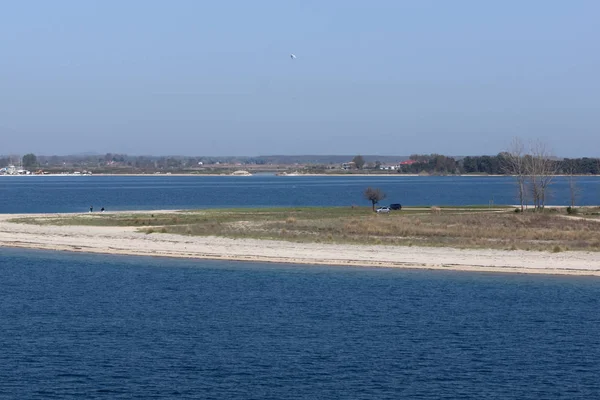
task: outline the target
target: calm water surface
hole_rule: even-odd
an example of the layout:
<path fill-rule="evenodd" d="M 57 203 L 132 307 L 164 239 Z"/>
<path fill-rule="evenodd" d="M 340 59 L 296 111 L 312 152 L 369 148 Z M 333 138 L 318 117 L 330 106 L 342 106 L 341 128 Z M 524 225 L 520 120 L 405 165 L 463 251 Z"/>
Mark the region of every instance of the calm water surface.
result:
<path fill-rule="evenodd" d="M 0 397 L 20 399 L 60 399 L 69 398 L 114 399 L 189 398 L 224 399 L 600 399 L 600 282 L 599 278 L 484 274 L 363 268 L 333 268 L 89 255 L 0 249 Z"/>
<path fill-rule="evenodd" d="M 437 205 L 510 204 L 517 203 L 514 181 L 509 177 L 416 177 L 394 176 L 368 177 L 351 176 L 335 177 L 320 176 L 312 177 L 300 176 L 284 177 L 257 175 L 248 177 L 218 176 L 63 176 L 0 176 L 0 213 L 86 212 L 92 204 L 97 211 L 102 207 L 111 210 L 181 209 L 234 207 L 313 206 L 331 206 L 370 205 L 363 197 L 364 190 L 370 186 L 382 189 L 388 195 L 382 204 L 399 203 L 406 205 Z M 579 194 L 577 200 L 578 205 L 600 205 L 600 177 L 581 177 L 577 179 Z M 548 203 L 562 205 L 570 204 L 568 184 L 565 178 L 556 178 L 548 193 Z"/>

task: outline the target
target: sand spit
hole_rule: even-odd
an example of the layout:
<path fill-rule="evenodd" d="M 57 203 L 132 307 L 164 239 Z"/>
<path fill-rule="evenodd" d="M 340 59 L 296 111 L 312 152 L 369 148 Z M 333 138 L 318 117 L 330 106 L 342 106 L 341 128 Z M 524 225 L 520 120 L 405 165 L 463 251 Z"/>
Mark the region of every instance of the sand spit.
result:
<path fill-rule="evenodd" d="M 600 276 L 600 253 L 569 251 L 557 253 L 530 251 L 489 250 L 483 249 L 471 250 L 431 247 L 411 247 L 376 245 L 355 245 L 312 243 L 296 243 L 283 241 L 186 236 L 158 233 L 148 234 L 140 232 L 134 227 L 48 226 L 11 223 L 9 219 L 37 215 L 32 214 L 22 215 L 0 215 L 0 246 L 92 253 L 208 259 L 344 266 L 387 267 L 471 271 L 583 275 Z"/>

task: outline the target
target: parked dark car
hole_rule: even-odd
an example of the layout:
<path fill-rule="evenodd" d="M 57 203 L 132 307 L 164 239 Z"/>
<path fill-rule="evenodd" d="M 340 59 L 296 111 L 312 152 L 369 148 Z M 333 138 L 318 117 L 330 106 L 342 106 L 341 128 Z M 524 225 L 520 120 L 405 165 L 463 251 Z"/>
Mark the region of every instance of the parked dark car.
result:
<path fill-rule="evenodd" d="M 396 203 L 394 204 L 390 204 L 389 208 L 391 209 L 389 210 L 401 210 L 402 207 L 401 204 Z"/>

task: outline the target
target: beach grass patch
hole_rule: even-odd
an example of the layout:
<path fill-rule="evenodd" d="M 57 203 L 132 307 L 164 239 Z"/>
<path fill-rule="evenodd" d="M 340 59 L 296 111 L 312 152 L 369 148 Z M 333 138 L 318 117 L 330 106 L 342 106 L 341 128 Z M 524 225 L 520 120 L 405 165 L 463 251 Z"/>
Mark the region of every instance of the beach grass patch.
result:
<path fill-rule="evenodd" d="M 445 246 L 459 248 L 486 248 L 518 250 L 536 250 L 553 251 L 557 248 L 562 249 L 600 251 L 600 223 L 592 218 L 583 218 L 584 211 L 576 218 L 568 218 L 564 213 L 552 212 L 538 213 L 532 212 L 514 213 L 512 207 L 501 208 L 477 207 L 441 207 L 441 213 L 432 214 L 429 208 L 407 207 L 399 211 L 393 211 L 385 218 L 378 218 L 372 207 L 313 207 L 212 209 L 170 212 L 84 214 L 39 216 L 17 218 L 14 222 L 45 225 L 129 226 L 138 227 L 147 233 L 166 233 L 199 236 L 284 240 L 300 242 L 432 246 Z M 599 212 L 597 208 L 589 212 Z"/>

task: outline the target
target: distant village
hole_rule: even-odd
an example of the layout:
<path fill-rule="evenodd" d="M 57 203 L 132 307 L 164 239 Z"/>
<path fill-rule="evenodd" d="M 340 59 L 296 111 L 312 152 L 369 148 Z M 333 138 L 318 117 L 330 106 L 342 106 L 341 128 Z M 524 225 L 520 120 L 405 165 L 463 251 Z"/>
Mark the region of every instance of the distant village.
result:
<path fill-rule="evenodd" d="M 252 157 L 180 157 L 134 156 L 115 154 L 108 154 L 104 156 L 38 156 L 31 154 L 22 156 L 8 156 L 0 157 L 0 175 L 51 175 L 136 174 L 215 174 L 250 175 L 254 173 L 272 173 L 282 175 L 328 173 L 353 173 L 362 172 L 375 173 L 379 171 L 382 173 L 397 172 L 419 162 L 405 157 L 384 156 L 377 160 L 369 161 L 374 156 L 274 156 Z"/>
<path fill-rule="evenodd" d="M 415 160 L 410 159 L 390 164 L 390 165 L 378 163 L 374 166 L 374 169 L 382 171 L 401 171 L 403 167 L 407 168 L 414 164 L 419 162 Z M 341 167 L 343 170 L 350 171 L 359 169 L 355 161 L 351 161 L 346 163 L 342 163 Z"/>
<path fill-rule="evenodd" d="M 454 157 L 436 154 L 401 156 L 382 156 L 372 155 L 340 156 L 336 155 L 326 156 L 292 156 L 224 157 L 148 156 L 133 156 L 122 154 L 51 156 L 40 156 L 30 153 L 22 156 L 0 156 L 0 175 L 68 175 L 87 176 L 95 174 L 193 174 L 238 175 L 242 176 L 258 174 L 292 175 L 315 174 L 383 174 L 459 175 L 464 174 L 501 175 L 506 173 L 504 165 L 508 156 L 505 152 L 494 156 L 476 156 Z M 556 174 L 600 175 L 600 159 L 584 157 L 575 159 L 551 159 Z"/>
<path fill-rule="evenodd" d="M 72 162 L 54 165 L 50 164 L 42 165 L 37 165 L 32 169 L 26 169 L 21 162 L 16 166 L 12 164 L 0 168 L 0 175 L 47 175 L 51 174 L 68 175 L 93 175 L 92 168 L 98 173 L 109 174 L 130 173 L 137 173 L 170 174 L 174 172 L 181 173 L 221 173 L 233 170 L 232 175 L 247 175 L 251 174 L 248 170 L 256 172 L 272 172 L 290 176 L 292 173 L 309 172 L 315 173 L 320 171 L 333 173 L 343 171 L 349 173 L 363 171 L 373 172 L 380 171 L 397 172 L 418 162 L 414 160 L 407 160 L 383 164 L 378 162 L 376 167 L 372 165 L 366 166 L 357 166 L 356 162 L 352 161 L 335 164 L 303 164 L 297 163 L 289 164 L 281 163 L 275 164 L 231 162 L 223 162 L 217 161 L 210 163 L 199 161 L 194 165 L 187 164 L 163 166 L 159 163 L 141 168 L 132 166 L 124 161 L 117 161 L 112 160 L 93 166 L 86 164 L 87 169 L 80 169 L 81 165 Z"/>
<path fill-rule="evenodd" d="M 33 172 L 27 169 L 23 169 L 22 167 L 17 167 L 13 165 L 9 165 L 0 169 L 0 175 L 48 175 L 50 172 L 39 169 Z M 91 171 L 82 170 L 84 171 L 62 172 L 59 174 L 68 175 L 92 175 Z"/>

